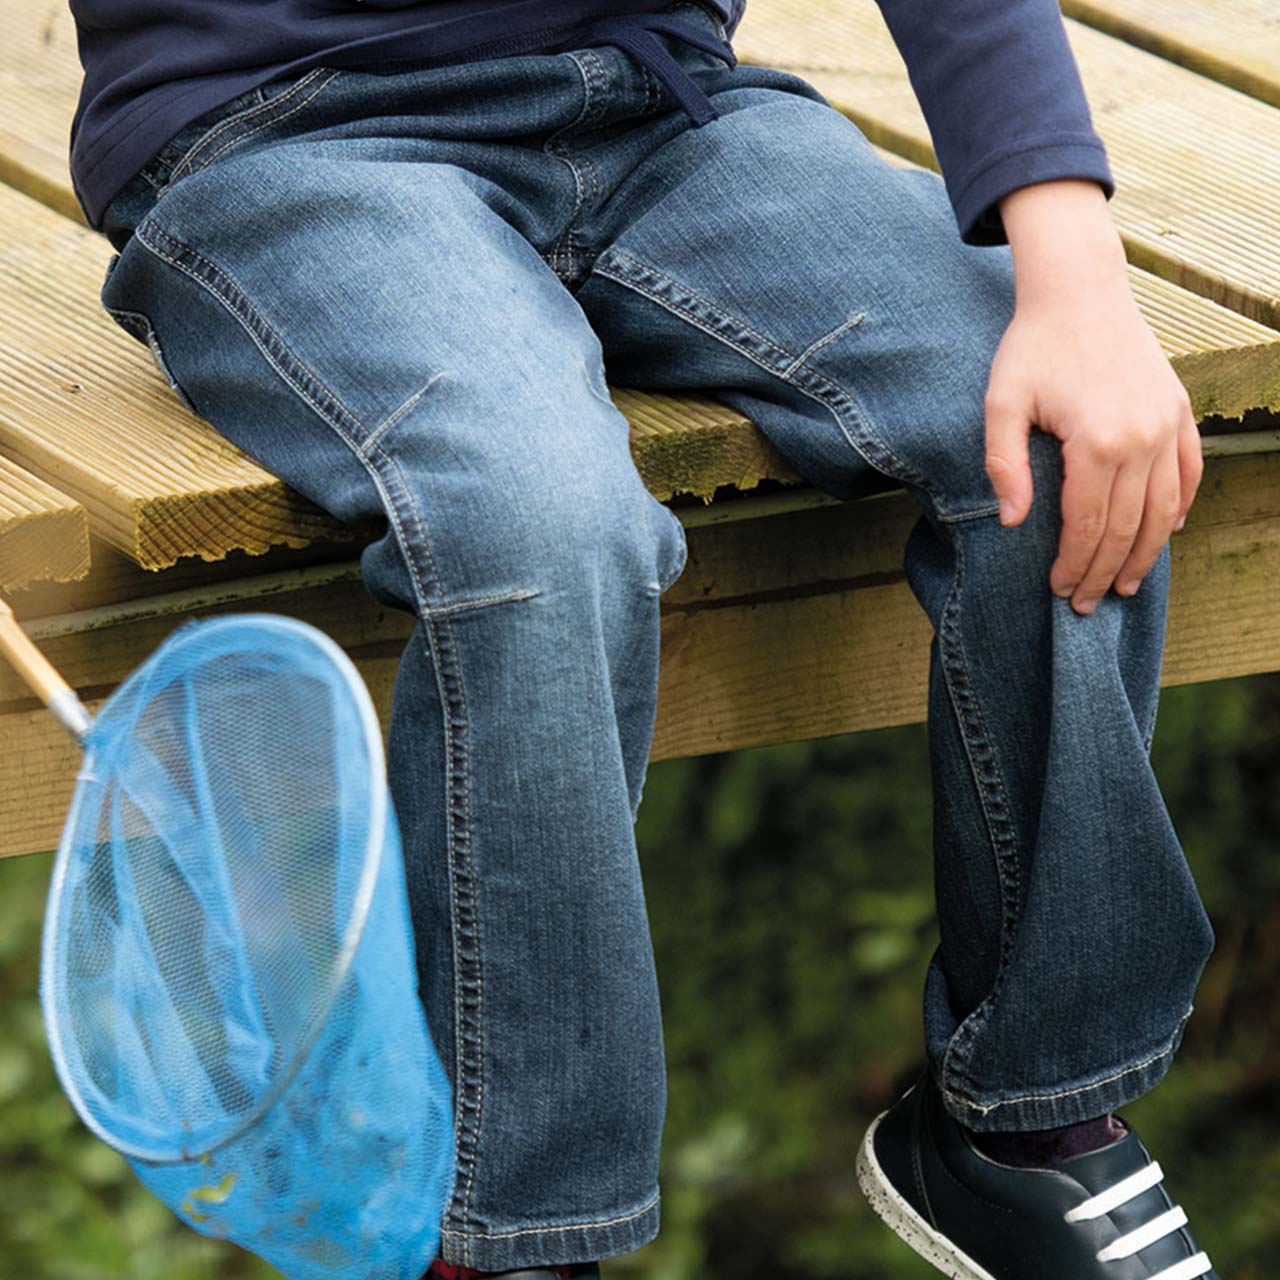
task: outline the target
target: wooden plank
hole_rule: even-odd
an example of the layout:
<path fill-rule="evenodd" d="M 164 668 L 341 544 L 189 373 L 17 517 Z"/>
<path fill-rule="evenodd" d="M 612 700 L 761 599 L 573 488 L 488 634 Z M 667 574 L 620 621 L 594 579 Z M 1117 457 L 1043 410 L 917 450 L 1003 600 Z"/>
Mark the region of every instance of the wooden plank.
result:
<path fill-rule="evenodd" d="M 99 293 L 111 248 L 104 238 L 55 214 L 29 198 L 0 187 L 0 341 L 0 450 L 84 503 L 95 534 L 149 570 L 167 567 L 188 554 L 214 561 L 237 549 L 257 554 L 274 545 L 301 546 L 318 538 L 330 541 L 359 536 L 286 487 L 182 406 L 143 346 L 119 329 L 101 307 Z M 644 480 L 661 499 L 683 491 L 710 497 L 720 485 L 752 487 L 765 477 L 795 483 L 799 478 L 747 418 L 706 397 L 668 397 L 618 389 L 614 400 L 631 424 L 633 453 Z"/>
<path fill-rule="evenodd" d="M 661 684 L 653 759 L 733 749 L 922 720 L 931 630 L 901 575 L 902 544 L 917 514 L 904 494 L 893 495 L 761 520 L 689 529 L 689 565 L 663 599 Z M 1174 575 L 1163 682 L 1178 684 L 1280 668 L 1280 604 L 1273 586 L 1280 577 L 1280 454 L 1213 458 L 1185 530 L 1173 539 Z M 78 762 L 75 747 L 49 717 L 10 684 L 0 702 L 0 853 L 8 854 L 52 848 L 69 799 Z M 407 615 L 380 607 L 355 580 L 271 598 L 254 605 L 313 621 L 345 646 L 369 681 L 385 727 L 395 666 L 410 625 Z M 93 705 L 177 623 L 171 619 L 46 640 L 43 646 Z"/>
<path fill-rule="evenodd" d="M 10 190 L 0 190 L 0 452 L 83 503 L 94 533 L 147 568 L 161 568 L 190 553 L 215 560 L 234 548 L 258 552 L 278 542 L 297 546 L 318 536 L 341 536 L 341 526 L 231 446 L 179 402 L 144 347 L 119 329 L 101 307 L 98 294 L 111 249 L 105 239 Z"/>
<path fill-rule="evenodd" d="M 1132 262 L 1274 327 L 1280 327 L 1280 165 L 1280 111 L 1090 27 L 1068 20 L 1066 25 L 1090 99 L 1094 121 L 1107 146 L 1119 187 L 1112 206 Z M 868 0 L 829 5 L 816 0 L 751 0 L 734 43 L 740 59 L 792 71 L 809 81 L 877 143 L 921 163 L 934 164 L 928 131 L 900 58 L 876 5 Z"/>
<path fill-rule="evenodd" d="M 1271 104 L 1280 107 L 1280 13 L 1273 0 L 1062 0 L 1062 10 L 1072 17 Z"/>
<path fill-rule="evenodd" d="M 1121 184 L 1114 206 L 1134 262 L 1280 328 L 1280 177 L 1280 118 L 1267 103 L 1250 100 L 1151 53 L 1070 20 L 1067 25 L 1102 133 Z M 752 0 L 734 43 L 741 59 L 792 69 L 816 85 L 874 139 L 926 163 L 932 157 L 926 131 L 899 59 L 872 0 L 848 0 L 836 6 L 817 0 Z M 80 80 L 71 13 L 63 0 L 0 0 L 8 37 L 0 57 L 0 178 L 72 217 L 79 217 L 67 170 L 67 140 Z M 1249 50 L 1274 72 L 1278 20 L 1268 0 L 1066 0 L 1101 26 L 1104 12 L 1128 16 L 1125 37 L 1144 31 L 1172 43 L 1157 50 L 1168 57 L 1183 48 L 1248 69 Z"/>
<path fill-rule="evenodd" d="M 83 223 L 83 217 L 71 186 L 68 163 L 70 129 L 77 102 L 82 72 L 78 57 L 74 21 L 66 0 L 0 0 L 4 40 L 0 53 L 0 181 L 32 195 L 73 220 Z"/>
<path fill-rule="evenodd" d="M 87 576 L 90 564 L 87 517 L 82 507 L 76 501 L 0 456 L 0 592 L 9 593 L 46 580 L 62 583 Z"/>
<path fill-rule="evenodd" d="M 1254 410 L 1274 411 L 1280 408 L 1280 333 L 1230 309 L 1130 264 L 1129 279 L 1136 301 L 1188 391 L 1198 421 L 1215 418 L 1238 421 Z M 877 146 L 877 151 L 887 162 L 903 167 L 919 167 L 906 158 Z"/>
<path fill-rule="evenodd" d="M 26 197 L 0 189 L 0 333 L 15 335 L 0 343 L 0 450 L 83 503 L 95 534 L 147 569 L 164 568 L 191 554 L 214 561 L 235 550 L 258 554 L 274 546 L 362 536 L 338 524 L 225 442 L 207 423 L 184 409 L 142 346 L 122 332 L 103 311 L 97 298 L 110 247 L 104 239 L 59 217 Z M 630 423 L 633 455 L 644 481 L 660 500 L 682 492 L 708 497 L 723 485 L 747 489 L 767 478 L 794 484 L 795 473 L 748 420 L 708 398 L 654 396 L 616 387 L 613 398 Z M 1157 280 L 1134 274 L 1139 296 L 1201 413 L 1232 417 L 1280 403 L 1280 340 L 1273 332 Z"/>

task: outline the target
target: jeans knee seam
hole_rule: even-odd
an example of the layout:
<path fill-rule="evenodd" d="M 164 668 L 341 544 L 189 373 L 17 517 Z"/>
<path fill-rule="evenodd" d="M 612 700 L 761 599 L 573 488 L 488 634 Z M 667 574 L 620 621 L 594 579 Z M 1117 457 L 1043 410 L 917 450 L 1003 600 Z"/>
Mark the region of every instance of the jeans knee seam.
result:
<path fill-rule="evenodd" d="M 686 322 L 724 343 L 767 371 L 782 378 L 787 367 L 795 363 L 795 357 L 774 341 L 756 330 L 736 316 L 732 316 L 688 286 L 657 270 L 626 251 L 615 247 L 606 251 L 595 263 L 595 272 L 623 286 L 641 294 Z M 675 300 L 663 296 L 644 281 L 645 277 L 681 290 L 724 324 L 728 324 L 756 340 L 764 351 L 775 359 L 778 367 L 769 364 L 762 356 L 729 335 L 709 326 L 702 318 Z M 630 269 L 622 272 L 610 271 L 609 264 L 617 262 Z"/>
<path fill-rule="evenodd" d="M 849 316 L 844 322 L 811 344 L 805 349 L 781 375 L 785 380 L 789 380 L 800 369 L 818 352 L 847 332 L 859 326 L 866 318 L 866 312 L 858 312 Z"/>
<path fill-rule="evenodd" d="M 928 494 L 936 508 L 939 500 L 930 483 L 892 450 L 870 423 L 864 410 L 848 390 L 810 368 L 803 367 L 785 381 L 827 406 L 832 413 L 852 448 L 875 469 L 894 478 L 905 485 L 913 486 Z"/>
<path fill-rule="evenodd" d="M 849 391 L 804 364 L 802 359 L 683 283 L 659 271 L 622 249 L 610 248 L 596 260 L 592 271 L 645 297 L 693 327 L 724 344 L 787 385 L 825 406 L 831 413 L 844 440 L 868 465 L 902 482 L 918 486 L 933 495 L 927 481 L 893 451 L 868 422 L 866 414 Z M 679 290 L 705 312 L 705 316 L 659 291 L 659 286 Z M 852 317 L 840 327 L 841 332 L 854 326 Z M 815 345 L 835 336 L 834 332 Z"/>

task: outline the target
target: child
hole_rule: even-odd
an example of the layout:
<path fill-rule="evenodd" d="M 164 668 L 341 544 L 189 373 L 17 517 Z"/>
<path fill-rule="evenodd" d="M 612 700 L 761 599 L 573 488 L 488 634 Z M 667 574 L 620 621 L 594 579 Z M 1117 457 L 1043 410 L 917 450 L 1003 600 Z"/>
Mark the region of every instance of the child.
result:
<path fill-rule="evenodd" d="M 1213 1274 L 1140 1141 L 1110 1113 L 1159 1083 L 1179 1042 L 1212 935 L 1149 766 L 1169 577 L 1168 539 L 1194 500 L 1202 459 L 1188 399 L 1135 306 L 1106 202 L 1113 185 L 1053 0 L 881 0 L 931 126 L 946 179 L 885 165 L 854 126 L 800 77 L 734 62 L 740 1 L 460 0 L 78 0 L 85 81 L 71 154 L 85 215 L 116 247 L 101 301 L 152 352 L 184 403 L 263 465 L 345 521 L 382 523 L 361 564 L 369 592 L 418 618 L 396 684 L 388 754 L 414 910 L 424 1008 L 455 1088 L 458 1173 L 436 1276 L 595 1277 L 598 1263 L 655 1237 L 665 1084 L 658 992 L 632 831 L 651 743 L 658 671 L 659 600 L 686 560 L 682 525 L 641 483 L 605 382 L 713 395 L 753 419 L 811 484 L 850 499 L 893 476 L 922 508 L 905 554 L 911 588 L 936 627 L 929 695 L 940 947 L 924 995 L 929 1072 L 870 1132 L 857 1162 L 862 1186 L 889 1224 L 948 1276 L 1007 1280 L 1192 1280 Z"/>

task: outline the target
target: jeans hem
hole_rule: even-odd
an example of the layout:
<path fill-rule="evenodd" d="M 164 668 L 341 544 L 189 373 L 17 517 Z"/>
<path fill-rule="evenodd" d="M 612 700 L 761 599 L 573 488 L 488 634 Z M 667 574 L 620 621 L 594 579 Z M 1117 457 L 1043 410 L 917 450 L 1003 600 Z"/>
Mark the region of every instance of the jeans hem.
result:
<path fill-rule="evenodd" d="M 441 1258 L 450 1264 L 470 1267 L 485 1271 L 499 1271 L 590 1262 L 634 1251 L 656 1238 L 659 1229 L 660 1197 L 657 1193 L 637 1210 L 602 1220 L 475 1233 L 445 1230 L 441 1238 Z"/>
<path fill-rule="evenodd" d="M 940 1084 L 944 1104 L 949 1114 L 967 1128 L 979 1132 L 1022 1132 L 1057 1128 L 1079 1123 L 1108 1114 L 1150 1092 L 1163 1079 L 1180 1044 L 1191 1010 L 1187 1011 L 1167 1046 L 1156 1054 L 1127 1065 L 1119 1065 L 1099 1079 L 1072 1086 L 1042 1089 L 1010 1098 L 993 1098 L 980 1102 L 976 1094 L 965 1096 Z"/>

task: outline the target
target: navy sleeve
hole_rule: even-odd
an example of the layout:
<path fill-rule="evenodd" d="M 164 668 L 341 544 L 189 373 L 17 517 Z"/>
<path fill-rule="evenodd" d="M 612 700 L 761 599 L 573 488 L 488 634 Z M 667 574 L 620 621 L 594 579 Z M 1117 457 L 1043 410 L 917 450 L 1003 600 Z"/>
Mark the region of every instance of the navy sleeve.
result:
<path fill-rule="evenodd" d="M 1062 178 L 1095 179 L 1110 199 L 1115 188 L 1103 143 L 1096 133 L 1056 0 L 878 0 L 927 121 L 962 238 L 969 244 L 1007 243 L 996 202 L 1011 192 L 1028 184 Z"/>

